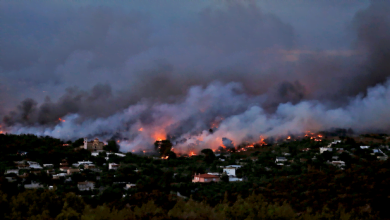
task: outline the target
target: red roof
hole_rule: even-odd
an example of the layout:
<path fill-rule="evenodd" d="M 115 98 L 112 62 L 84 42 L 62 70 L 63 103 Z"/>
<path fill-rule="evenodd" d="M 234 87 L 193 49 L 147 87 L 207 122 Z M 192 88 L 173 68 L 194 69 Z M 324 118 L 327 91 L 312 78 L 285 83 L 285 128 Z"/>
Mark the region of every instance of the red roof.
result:
<path fill-rule="evenodd" d="M 205 178 L 219 178 L 219 176 L 212 175 L 208 174 L 200 174 L 196 175 L 195 173 L 194 177 Z"/>

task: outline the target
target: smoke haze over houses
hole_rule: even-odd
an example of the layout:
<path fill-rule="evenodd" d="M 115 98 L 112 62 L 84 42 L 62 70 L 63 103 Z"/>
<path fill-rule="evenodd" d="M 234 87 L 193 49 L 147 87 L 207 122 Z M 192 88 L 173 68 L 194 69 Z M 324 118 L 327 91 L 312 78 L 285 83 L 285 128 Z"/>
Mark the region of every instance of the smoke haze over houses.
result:
<path fill-rule="evenodd" d="M 390 17 L 388 13 L 390 5 L 387 1 L 283 1 L 173 1 L 141 1 L 96 3 L 92 1 L 73 2 L 5 1 L 0 3 L 2 17 L 0 24 L 1 49 L 0 54 L 0 113 L 2 129 L 11 133 L 31 133 L 69 139 L 84 137 L 120 138 L 122 150 L 131 150 L 151 145 L 156 139 L 170 137 L 178 141 L 177 147 L 216 148 L 225 136 L 235 144 L 249 140 L 258 140 L 260 135 L 267 137 L 327 129 L 335 127 L 351 128 L 359 132 L 374 131 L 388 132 L 390 128 L 388 114 L 390 107 Z"/>

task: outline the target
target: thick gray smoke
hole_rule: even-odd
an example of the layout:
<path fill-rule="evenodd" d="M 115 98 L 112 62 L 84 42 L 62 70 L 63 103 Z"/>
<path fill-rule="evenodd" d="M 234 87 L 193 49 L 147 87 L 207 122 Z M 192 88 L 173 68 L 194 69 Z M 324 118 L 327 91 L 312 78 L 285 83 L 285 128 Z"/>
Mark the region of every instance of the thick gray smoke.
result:
<path fill-rule="evenodd" d="M 388 131 L 390 123 L 382 118 L 388 110 L 390 66 L 387 61 L 390 57 L 390 3 L 383 1 L 362 2 L 355 4 L 319 0 L 294 4 L 289 1 L 265 1 L 235 2 L 227 1 L 179 3 L 175 1 L 165 1 L 150 7 L 140 1 L 126 5 L 114 3 L 99 6 L 89 2 L 82 4 L 1 2 L 2 15 L 0 33 L 4 45 L 0 51 L 0 112 L 3 127 L 7 132 L 49 135 L 65 139 L 74 139 L 86 136 L 106 139 L 115 136 L 123 140 L 121 146 L 127 150 L 150 146 L 156 139 L 169 137 L 177 142 L 177 148 L 196 147 L 216 148 L 221 145 L 224 137 L 236 144 L 259 139 L 260 135 L 267 137 L 340 127 L 351 128 L 358 131 Z"/>

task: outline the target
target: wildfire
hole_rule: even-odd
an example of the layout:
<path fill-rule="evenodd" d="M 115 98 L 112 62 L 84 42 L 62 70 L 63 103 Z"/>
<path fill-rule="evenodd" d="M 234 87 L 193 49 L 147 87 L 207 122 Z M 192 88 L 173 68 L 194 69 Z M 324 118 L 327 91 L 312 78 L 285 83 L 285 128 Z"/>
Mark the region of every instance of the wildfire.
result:
<path fill-rule="evenodd" d="M 142 127 L 137 130 L 139 131 L 143 131 L 143 128 Z"/>
<path fill-rule="evenodd" d="M 287 140 L 290 140 L 291 138 L 291 136 L 289 136 L 288 135 Z"/>
<path fill-rule="evenodd" d="M 254 148 L 254 145 L 252 144 L 250 145 L 248 145 L 247 148 Z"/>
<path fill-rule="evenodd" d="M 260 140 L 258 144 L 261 146 L 266 145 L 268 144 L 264 141 L 265 139 L 261 136 L 260 135 Z"/>
<path fill-rule="evenodd" d="M 196 155 L 192 150 L 189 154 L 189 156 L 193 156 Z"/>
<path fill-rule="evenodd" d="M 57 119 L 61 122 L 65 122 L 66 120 L 59 118 Z"/>
<path fill-rule="evenodd" d="M 0 130 L 0 134 L 3 134 L 3 132 L 4 131 Z"/>
<path fill-rule="evenodd" d="M 166 157 L 161 157 L 161 159 L 168 159 L 170 157 L 168 156 L 164 156 Z"/>
<path fill-rule="evenodd" d="M 117 140 L 117 143 L 120 143 L 120 140 Z"/>

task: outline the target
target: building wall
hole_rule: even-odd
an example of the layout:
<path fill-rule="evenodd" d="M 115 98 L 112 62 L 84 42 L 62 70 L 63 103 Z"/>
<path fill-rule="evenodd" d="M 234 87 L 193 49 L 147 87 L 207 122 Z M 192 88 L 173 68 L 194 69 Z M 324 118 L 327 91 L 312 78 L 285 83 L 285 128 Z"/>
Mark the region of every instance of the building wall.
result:
<path fill-rule="evenodd" d="M 232 168 L 227 168 L 223 169 L 223 172 L 227 174 L 229 176 L 236 176 L 236 169 Z"/>

